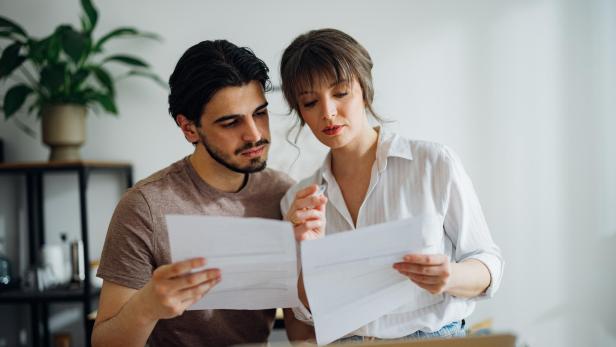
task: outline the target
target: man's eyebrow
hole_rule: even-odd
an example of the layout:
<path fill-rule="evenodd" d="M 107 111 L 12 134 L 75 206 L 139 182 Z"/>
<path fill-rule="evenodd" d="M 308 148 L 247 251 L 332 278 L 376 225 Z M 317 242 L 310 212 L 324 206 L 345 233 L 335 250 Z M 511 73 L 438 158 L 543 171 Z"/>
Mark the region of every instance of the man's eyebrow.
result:
<path fill-rule="evenodd" d="M 267 107 L 269 103 L 267 102 L 265 102 L 265 103 L 259 106 L 255 109 L 253 113 L 255 113 Z"/>
<path fill-rule="evenodd" d="M 241 114 L 230 114 L 228 115 L 224 115 L 219 117 L 213 122 L 214 124 L 219 123 L 238 118 L 244 116 Z M 265 102 L 265 103 L 261 105 L 256 108 L 255 109 L 253 113 L 259 112 L 261 110 L 267 107 L 269 102 Z"/>
<path fill-rule="evenodd" d="M 242 115 L 238 114 L 232 114 L 228 115 L 225 115 L 218 118 L 212 123 L 215 123 L 213 124 L 220 123 L 233 119 L 240 117 L 242 117 Z"/>

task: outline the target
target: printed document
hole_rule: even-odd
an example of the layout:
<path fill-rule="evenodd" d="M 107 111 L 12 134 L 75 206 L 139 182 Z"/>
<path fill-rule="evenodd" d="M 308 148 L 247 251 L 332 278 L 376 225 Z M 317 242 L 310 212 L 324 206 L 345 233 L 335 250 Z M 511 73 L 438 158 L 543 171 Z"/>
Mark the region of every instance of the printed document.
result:
<path fill-rule="evenodd" d="M 301 242 L 301 255 L 304 284 L 314 322 L 318 345 L 328 344 L 387 314 L 391 313 L 402 306 L 406 309 L 419 309 L 439 302 L 444 299 L 443 295 L 433 295 L 416 285 L 392 267 L 394 263 L 402 261 L 403 256 L 409 253 L 420 253 L 424 254 L 441 253 L 443 232 L 442 219 L 436 216 L 423 216 L 370 226 L 350 231 L 337 233 L 318 240 Z"/>
<path fill-rule="evenodd" d="M 296 245 L 291 223 L 282 221 L 256 218 L 166 215 L 172 261 L 176 262 L 195 257 L 206 257 L 206 268 L 217 268 L 221 270 L 221 281 L 200 300 L 188 309 L 247 309 L 251 310 L 290 307 L 294 307 L 300 304 L 297 294 L 297 264 Z"/>

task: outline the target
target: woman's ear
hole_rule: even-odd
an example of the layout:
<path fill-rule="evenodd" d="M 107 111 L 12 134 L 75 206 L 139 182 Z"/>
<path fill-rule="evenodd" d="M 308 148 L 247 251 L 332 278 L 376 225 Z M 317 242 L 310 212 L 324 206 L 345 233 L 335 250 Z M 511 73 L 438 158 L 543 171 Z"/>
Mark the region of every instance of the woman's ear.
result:
<path fill-rule="evenodd" d="M 179 114 L 176 118 L 176 122 L 182 131 L 187 141 L 193 144 L 199 142 L 199 135 L 196 126 L 193 121 L 189 120 L 185 115 Z"/>

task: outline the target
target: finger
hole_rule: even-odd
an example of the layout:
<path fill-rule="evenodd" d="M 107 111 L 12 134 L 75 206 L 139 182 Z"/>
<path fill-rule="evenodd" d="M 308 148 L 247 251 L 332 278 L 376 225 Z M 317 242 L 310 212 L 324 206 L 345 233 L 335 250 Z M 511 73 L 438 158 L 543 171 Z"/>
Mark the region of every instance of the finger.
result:
<path fill-rule="evenodd" d="M 304 209 L 310 209 L 317 208 L 322 205 L 326 202 L 326 198 L 324 196 L 318 195 L 311 195 L 304 198 L 296 200 L 294 203 L 294 208 L 295 210 Z"/>
<path fill-rule="evenodd" d="M 444 266 L 440 265 L 429 266 L 419 265 L 412 263 L 400 262 L 393 265 L 394 269 L 411 273 L 427 275 L 434 276 L 438 276 L 445 273 Z"/>
<path fill-rule="evenodd" d="M 322 219 L 324 217 L 322 212 L 318 210 L 314 209 L 308 209 L 306 210 L 299 210 L 295 211 L 292 215 L 293 217 L 293 221 L 297 223 L 294 224 L 298 224 L 308 220 Z"/>
<path fill-rule="evenodd" d="M 319 197 L 321 201 L 320 200 L 320 205 L 319 205 L 315 208 L 322 212 L 325 212 L 327 201 L 328 203 L 328 198 L 324 196 L 320 195 L 322 196 Z"/>
<path fill-rule="evenodd" d="M 440 265 L 449 261 L 447 256 L 442 254 L 408 254 L 402 259 L 406 262 L 413 263 L 421 265 Z"/>
<path fill-rule="evenodd" d="M 434 276 L 419 275 L 414 273 L 399 271 L 402 274 L 408 277 L 413 281 L 417 283 L 420 283 L 428 285 L 440 285 L 444 283 L 444 282 L 443 278 Z"/>
<path fill-rule="evenodd" d="M 216 285 L 222 280 L 219 278 L 214 278 L 195 286 L 191 287 L 181 290 L 178 294 L 178 299 L 182 302 L 195 300 L 196 301 L 200 300 L 200 299 Z"/>
<path fill-rule="evenodd" d="M 169 281 L 169 286 L 172 291 L 176 291 L 181 290 L 192 287 L 197 286 L 207 281 L 218 279 L 221 277 L 221 273 L 219 269 L 207 269 L 197 272 L 177 277 L 171 278 Z"/>
<path fill-rule="evenodd" d="M 317 192 L 318 188 L 318 185 L 314 184 L 313 184 L 306 187 L 299 191 L 295 194 L 295 200 L 301 199 L 306 197 Z"/>
<path fill-rule="evenodd" d="M 324 225 L 324 221 L 320 219 L 316 219 L 314 220 L 309 220 L 304 223 L 303 224 L 303 225 L 306 229 L 310 231 L 314 231 L 318 233 L 323 226 Z"/>
<path fill-rule="evenodd" d="M 203 267 L 206 263 L 206 259 L 202 257 L 198 257 L 178 262 L 171 264 L 164 265 L 155 270 L 153 277 L 160 279 L 168 279 L 174 277 L 180 276 L 186 274 L 190 272 L 194 269 Z"/>
<path fill-rule="evenodd" d="M 320 220 L 316 220 L 312 221 L 308 221 L 302 224 L 294 226 L 294 234 L 297 241 L 302 241 L 312 237 L 316 236 L 320 233 L 319 229 L 325 224 Z"/>

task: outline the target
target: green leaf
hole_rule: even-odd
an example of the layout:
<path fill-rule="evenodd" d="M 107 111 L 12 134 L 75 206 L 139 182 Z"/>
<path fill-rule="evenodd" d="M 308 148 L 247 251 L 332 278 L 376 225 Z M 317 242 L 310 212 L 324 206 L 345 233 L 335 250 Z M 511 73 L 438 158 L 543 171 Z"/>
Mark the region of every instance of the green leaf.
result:
<path fill-rule="evenodd" d="M 5 119 L 9 119 L 23 104 L 26 98 L 29 94 L 33 92 L 32 88 L 24 84 L 20 84 L 13 87 L 6 93 L 4 100 L 4 106 Z"/>
<path fill-rule="evenodd" d="M 112 78 L 108 71 L 100 67 L 93 67 L 92 70 L 94 73 L 97 79 L 107 90 L 112 97 L 115 93 L 114 87 L 114 83 Z"/>
<path fill-rule="evenodd" d="M 60 55 L 62 30 L 59 27 L 54 33 L 41 40 L 36 40 L 32 39 L 28 41 L 29 51 L 28 57 L 35 63 L 40 65 L 57 63 Z"/>
<path fill-rule="evenodd" d="M 75 73 L 70 76 L 70 80 L 71 90 L 75 92 L 78 90 L 81 85 L 86 79 L 90 74 L 90 70 L 88 69 L 82 68 L 78 70 Z"/>
<path fill-rule="evenodd" d="M 87 16 L 89 23 L 88 29 L 87 32 L 92 32 L 96 26 L 98 17 L 98 13 L 96 9 L 90 0 L 81 0 L 81 4 L 83 9 Z"/>
<path fill-rule="evenodd" d="M 94 47 L 94 51 L 100 52 L 103 46 L 109 39 L 114 38 L 125 36 L 134 36 L 148 38 L 158 40 L 160 40 L 160 38 L 157 34 L 140 32 L 137 29 L 129 27 L 123 27 L 114 30 L 106 34 L 98 40 Z"/>
<path fill-rule="evenodd" d="M 49 65 L 42 69 L 41 73 L 41 77 L 40 84 L 48 90 L 52 95 L 60 93 L 61 88 L 64 84 L 64 80 L 66 75 L 66 63 L 59 63 L 57 64 Z"/>
<path fill-rule="evenodd" d="M 147 78 L 152 80 L 158 84 L 165 89 L 168 89 L 168 83 L 160 78 L 159 76 L 154 73 L 148 71 L 136 70 L 132 70 L 127 73 L 124 75 L 120 77 L 122 78 L 132 76 L 138 76 Z"/>
<path fill-rule="evenodd" d="M 117 115 L 117 108 L 113 99 L 113 95 L 105 94 L 100 93 L 95 95 L 95 99 L 106 111 L 111 113 L 115 115 Z"/>
<path fill-rule="evenodd" d="M 15 42 L 7 47 L 2 53 L 0 57 L 0 79 L 5 77 L 9 75 L 18 67 L 24 62 L 25 58 L 24 56 L 20 56 L 20 50 L 22 46 L 20 42 Z"/>
<path fill-rule="evenodd" d="M 86 50 L 87 45 L 87 41 L 86 37 L 82 34 L 74 30 L 72 27 L 68 26 L 63 30 L 61 32 L 61 36 L 62 48 L 67 55 L 75 62 L 79 62 L 81 58 L 84 54 Z"/>
<path fill-rule="evenodd" d="M 130 65 L 141 67 L 148 67 L 148 64 L 144 62 L 144 61 L 138 58 L 130 56 L 124 55 L 114 55 L 104 59 L 103 63 L 109 62 L 113 61 L 120 62 Z"/>
<path fill-rule="evenodd" d="M 94 50 L 96 51 L 100 51 L 105 42 L 112 38 L 116 37 L 133 35 L 137 35 L 138 31 L 137 30 L 133 28 L 123 27 L 124 28 L 119 28 L 112 31 L 106 34 L 99 39 L 95 45 Z"/>
<path fill-rule="evenodd" d="M 80 19 L 81 24 L 82 28 L 82 31 L 88 33 L 86 32 L 91 32 L 92 30 L 90 23 L 87 17 L 81 16 Z"/>
<path fill-rule="evenodd" d="M 0 29 L 2 29 L 6 28 L 10 31 L 18 34 L 25 38 L 27 38 L 27 34 L 24 29 L 23 29 L 17 24 L 4 17 L 0 16 Z"/>
<path fill-rule="evenodd" d="M 0 39 L 2 39 L 11 40 L 15 42 L 19 42 L 23 44 L 23 39 L 16 34 L 16 33 L 9 31 L 0 31 Z"/>

